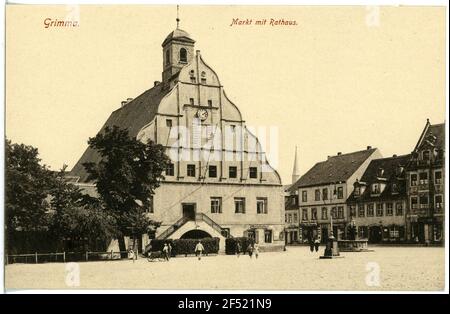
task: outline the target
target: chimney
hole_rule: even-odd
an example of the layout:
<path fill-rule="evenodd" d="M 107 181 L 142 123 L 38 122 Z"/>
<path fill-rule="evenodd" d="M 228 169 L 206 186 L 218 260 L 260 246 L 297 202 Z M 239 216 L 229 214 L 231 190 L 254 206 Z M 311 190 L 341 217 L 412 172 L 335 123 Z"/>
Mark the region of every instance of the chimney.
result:
<path fill-rule="evenodd" d="M 156 86 L 160 84 L 162 82 L 158 81 L 154 81 L 154 86 Z"/>
<path fill-rule="evenodd" d="M 367 146 L 367 150 L 373 149 L 372 148 L 372 146 Z"/>
<path fill-rule="evenodd" d="M 132 101 L 134 99 L 132 98 L 127 98 L 127 103 Z"/>
<path fill-rule="evenodd" d="M 342 152 L 338 152 L 337 154 L 338 156 L 342 155 Z"/>
<path fill-rule="evenodd" d="M 391 157 L 396 158 L 398 156 L 395 154 Z"/>
<path fill-rule="evenodd" d="M 121 103 L 121 107 L 124 107 L 127 103 L 127 101 L 122 101 Z"/>

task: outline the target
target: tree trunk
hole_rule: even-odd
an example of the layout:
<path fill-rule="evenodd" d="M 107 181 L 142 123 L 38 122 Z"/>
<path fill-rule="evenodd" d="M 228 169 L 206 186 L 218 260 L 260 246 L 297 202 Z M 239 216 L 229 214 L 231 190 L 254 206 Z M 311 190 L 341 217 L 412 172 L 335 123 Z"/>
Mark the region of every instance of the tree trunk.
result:
<path fill-rule="evenodd" d="M 127 255 L 126 250 L 127 252 L 124 236 L 120 236 L 118 237 L 119 249 L 121 252 L 120 254 L 121 258 L 127 258 Z"/>

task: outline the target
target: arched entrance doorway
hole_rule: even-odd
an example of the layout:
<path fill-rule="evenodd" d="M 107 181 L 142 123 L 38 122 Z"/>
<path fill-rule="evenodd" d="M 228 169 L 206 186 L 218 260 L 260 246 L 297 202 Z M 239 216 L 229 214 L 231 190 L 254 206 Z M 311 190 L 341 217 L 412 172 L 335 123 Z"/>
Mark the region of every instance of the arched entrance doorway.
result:
<path fill-rule="evenodd" d="M 202 230 L 190 230 L 182 235 L 180 238 L 181 239 L 196 239 L 211 238 L 212 236 L 208 233 Z"/>

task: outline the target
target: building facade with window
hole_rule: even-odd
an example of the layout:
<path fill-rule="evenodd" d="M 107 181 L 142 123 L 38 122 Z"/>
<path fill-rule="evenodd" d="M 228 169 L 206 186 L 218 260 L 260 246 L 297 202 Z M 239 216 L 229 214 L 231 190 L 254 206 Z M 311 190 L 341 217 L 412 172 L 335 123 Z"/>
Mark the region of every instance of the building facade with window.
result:
<path fill-rule="evenodd" d="M 409 161 L 410 155 L 397 156 L 391 157 L 372 160 L 361 178 L 357 179 L 353 185 L 353 189 L 347 200 L 348 217 L 350 225 L 354 225 L 357 231 L 358 237 L 362 239 L 368 239 L 370 243 L 391 242 L 402 242 L 406 240 L 406 214 L 407 206 L 406 183 L 406 172 L 405 167 Z"/>
<path fill-rule="evenodd" d="M 291 186 L 287 190 L 290 195 L 297 195 L 298 199 L 299 232 L 298 237 L 298 242 L 307 242 L 309 238 L 317 236 L 324 243 L 327 239 L 333 227 L 333 235 L 339 239 L 344 238 L 348 217 L 346 201 L 353 188 L 353 183 L 362 176 L 367 167 L 372 160 L 381 157 L 379 150 L 369 146 L 364 150 L 345 154 L 339 153 L 334 156 L 329 156 L 327 160 L 316 164 Z"/>
<path fill-rule="evenodd" d="M 408 240 L 421 243 L 444 243 L 445 217 L 444 218 L 445 210 L 445 180 L 444 176 L 445 172 L 445 124 L 432 124 L 427 120 L 425 127 L 414 149 L 410 160 L 406 168 L 407 174 L 407 192 L 408 200 L 407 223 L 407 232 Z"/>
<path fill-rule="evenodd" d="M 187 32 L 178 28 L 169 34 L 162 44 L 163 69 L 161 82 L 155 82 L 153 87 L 113 112 L 103 127 L 115 125 L 128 129 L 130 135 L 142 141 L 151 140 L 164 146 L 171 162 L 165 173 L 165 179 L 152 197 L 153 203 L 147 214 L 162 223 L 155 236 L 160 239 L 189 237 L 193 238 L 210 237 L 219 237 L 222 251 L 226 236 L 250 236 L 259 242 L 261 249 L 281 249 L 284 244 L 284 196 L 280 176 L 269 164 L 257 137 L 246 128 L 244 118 L 238 108 L 227 96 L 217 74 L 203 59 L 199 51 L 194 50 L 195 42 Z M 78 178 L 78 184 L 86 189 L 93 189 L 92 182 L 87 182 L 87 174 L 82 164 L 86 162 L 98 162 L 100 157 L 89 147 L 69 174 Z M 142 246 L 149 240 L 144 238 Z"/>

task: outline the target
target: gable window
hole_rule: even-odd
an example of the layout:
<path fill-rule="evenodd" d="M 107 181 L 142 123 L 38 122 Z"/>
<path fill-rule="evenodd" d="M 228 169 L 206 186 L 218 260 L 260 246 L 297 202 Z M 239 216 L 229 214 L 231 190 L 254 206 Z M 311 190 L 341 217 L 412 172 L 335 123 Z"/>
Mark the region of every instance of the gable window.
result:
<path fill-rule="evenodd" d="M 386 216 L 393 216 L 393 204 L 391 203 L 387 203 L 386 206 Z"/>
<path fill-rule="evenodd" d="M 403 216 L 403 204 L 401 203 L 396 203 L 396 216 Z"/>
<path fill-rule="evenodd" d="M 442 171 L 435 171 L 434 175 L 435 179 L 435 183 L 438 184 L 442 184 Z"/>
<path fill-rule="evenodd" d="M 222 198 L 220 197 L 211 197 L 211 213 L 222 213 Z"/>
<path fill-rule="evenodd" d="M 435 207 L 441 209 L 439 208 L 443 208 L 443 196 L 441 195 L 435 195 Z"/>
<path fill-rule="evenodd" d="M 245 198 L 241 197 L 236 197 L 235 199 L 234 197 L 235 209 L 235 213 L 240 213 L 245 214 Z"/>
<path fill-rule="evenodd" d="M 428 150 L 426 150 L 422 152 L 422 159 L 425 160 L 429 160 L 430 158 L 430 151 Z"/>
<path fill-rule="evenodd" d="M 413 209 L 417 209 L 418 207 L 418 201 L 417 197 L 411 197 L 411 208 Z"/>
<path fill-rule="evenodd" d="M 308 210 L 309 209 L 305 208 L 303 209 L 302 210 L 302 220 L 307 221 L 308 219 Z"/>
<path fill-rule="evenodd" d="M 257 214 L 266 214 L 268 213 L 267 202 L 267 198 L 264 198 L 261 197 L 257 198 Z"/>
<path fill-rule="evenodd" d="M 358 217 L 364 217 L 365 215 L 365 211 L 364 204 L 359 204 L 358 207 Z"/>
<path fill-rule="evenodd" d="M 194 98 L 189 98 L 190 104 L 191 105 L 193 106 L 194 104 Z"/>
<path fill-rule="evenodd" d="M 383 203 L 378 203 L 377 206 L 376 212 L 376 216 L 380 216 L 379 217 L 383 216 Z"/>
<path fill-rule="evenodd" d="M 374 204 L 372 203 L 368 204 L 367 205 L 367 217 L 373 217 L 374 215 Z"/>
<path fill-rule="evenodd" d="M 196 174 L 194 173 L 196 172 L 195 169 L 195 165 L 192 164 L 188 164 L 187 167 L 187 176 L 190 177 L 195 177 Z"/>
<path fill-rule="evenodd" d="M 324 200 L 328 200 L 328 190 L 327 188 L 323 188 L 322 191 L 322 199 Z"/>
<path fill-rule="evenodd" d="M 355 186 L 354 192 L 355 197 L 356 196 L 360 196 L 360 187 L 358 186 L 356 188 Z"/>
<path fill-rule="evenodd" d="M 172 163 L 168 163 L 166 167 L 165 175 L 166 174 L 168 176 L 174 176 L 174 164 Z"/>
<path fill-rule="evenodd" d="M 172 126 L 172 120 L 170 119 L 166 119 L 166 126 L 169 128 L 173 127 Z"/>
<path fill-rule="evenodd" d="M 320 201 L 320 191 L 321 190 L 317 189 L 315 191 L 315 201 Z"/>
<path fill-rule="evenodd" d="M 214 178 L 218 177 L 217 176 L 217 166 L 210 165 L 208 169 L 209 177 Z"/>
<path fill-rule="evenodd" d="M 307 191 L 302 191 L 302 202 L 307 202 Z"/>
<path fill-rule="evenodd" d="M 208 100 L 207 103 L 208 101 L 208 106 L 211 107 L 212 107 L 212 100 Z"/>
<path fill-rule="evenodd" d="M 338 187 L 337 190 L 337 195 L 338 199 L 343 199 L 343 187 Z"/>
<path fill-rule="evenodd" d="M 180 62 L 187 62 L 187 50 L 185 48 L 181 48 L 179 52 L 179 58 Z"/>
<path fill-rule="evenodd" d="M 249 170 L 250 174 L 250 178 L 257 178 L 257 167 L 250 167 Z"/>
<path fill-rule="evenodd" d="M 202 71 L 201 74 L 201 82 L 202 84 L 206 84 L 206 72 Z"/>
<path fill-rule="evenodd" d="M 428 173 L 426 172 L 420 172 L 419 175 L 419 183 L 422 184 L 428 184 Z"/>
<path fill-rule="evenodd" d="M 328 211 L 327 207 L 323 207 L 321 210 L 321 219 L 324 220 L 328 219 Z"/>
<path fill-rule="evenodd" d="M 229 169 L 229 178 L 237 178 L 237 167 L 235 166 L 230 166 Z"/>
<path fill-rule="evenodd" d="M 417 184 L 417 174 L 414 173 L 410 175 L 410 186 L 416 186 Z"/>

